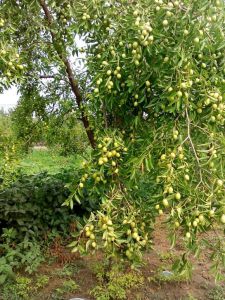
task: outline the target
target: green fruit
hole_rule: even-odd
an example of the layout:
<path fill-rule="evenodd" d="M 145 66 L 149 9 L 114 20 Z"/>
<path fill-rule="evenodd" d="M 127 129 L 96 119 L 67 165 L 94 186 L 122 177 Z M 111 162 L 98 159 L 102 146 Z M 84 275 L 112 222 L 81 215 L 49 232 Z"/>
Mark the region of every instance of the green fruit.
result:
<path fill-rule="evenodd" d="M 131 235 L 131 230 L 129 228 L 127 231 L 127 235 Z"/>
<path fill-rule="evenodd" d="M 203 215 L 199 215 L 199 221 L 202 222 L 204 221 L 204 216 Z"/>
<path fill-rule="evenodd" d="M 184 177 L 185 179 L 185 180 L 189 181 L 190 179 L 189 175 L 187 174 L 186 173 Z"/>
<path fill-rule="evenodd" d="M 223 187 L 223 181 L 219 179 L 217 181 L 217 185 L 221 187 L 222 185 Z"/>
<path fill-rule="evenodd" d="M 170 158 L 175 158 L 176 156 L 177 155 L 173 152 L 172 151 L 170 155 L 172 157 Z"/>
<path fill-rule="evenodd" d="M 163 205 L 166 207 L 170 206 L 169 205 L 169 203 L 167 199 L 163 199 Z"/>
<path fill-rule="evenodd" d="M 141 245 L 144 246 L 148 243 L 147 242 L 145 239 L 141 241 Z"/>
<path fill-rule="evenodd" d="M 133 238 L 136 239 L 137 239 L 138 235 L 137 231 L 136 233 L 135 231 L 132 235 Z"/>
<path fill-rule="evenodd" d="M 103 165 L 104 163 L 105 162 L 101 159 L 100 158 L 98 163 L 99 165 Z"/>
<path fill-rule="evenodd" d="M 224 225 L 225 223 L 225 215 L 224 213 L 221 217 L 221 221 Z"/>
<path fill-rule="evenodd" d="M 196 227 L 197 227 L 198 223 L 196 220 L 194 221 L 193 222 L 193 226 Z"/>
<path fill-rule="evenodd" d="M 214 210 L 210 210 L 209 213 L 209 214 L 211 217 L 214 216 L 215 212 Z"/>
<path fill-rule="evenodd" d="M 162 160 L 162 161 L 166 159 L 166 155 L 164 154 L 162 154 L 160 159 Z"/>
<path fill-rule="evenodd" d="M 133 228 L 136 226 L 135 222 L 131 222 L 130 226 Z"/>
<path fill-rule="evenodd" d="M 86 237 L 90 237 L 91 233 L 90 231 L 86 231 L 86 235 L 85 233 Z"/>
<path fill-rule="evenodd" d="M 108 226 L 112 226 L 112 221 L 110 220 L 108 220 L 107 223 Z"/>
<path fill-rule="evenodd" d="M 181 198 L 181 195 L 178 191 L 175 195 L 175 199 L 178 200 L 182 199 Z"/>
<path fill-rule="evenodd" d="M 189 239 L 191 236 L 190 232 L 187 232 L 186 235 L 187 238 Z"/>
<path fill-rule="evenodd" d="M 125 250 L 127 251 L 125 252 L 127 257 L 130 258 L 132 254 L 131 253 L 129 250 Z"/>
<path fill-rule="evenodd" d="M 175 227 L 177 227 L 177 229 L 180 225 L 178 221 L 175 222 Z"/>
<path fill-rule="evenodd" d="M 90 235 L 90 239 L 93 240 L 95 239 L 95 235 L 93 233 Z"/>
<path fill-rule="evenodd" d="M 169 187 L 168 189 L 168 193 L 172 194 L 173 192 L 173 187 Z"/>
<path fill-rule="evenodd" d="M 23 65 L 18 65 L 18 67 L 21 71 L 22 70 L 24 69 Z"/>
<path fill-rule="evenodd" d="M 91 244 L 93 248 L 96 248 L 97 245 L 96 242 L 92 242 L 92 244 Z"/>
<path fill-rule="evenodd" d="M 103 162 L 107 163 L 108 162 L 108 158 L 107 157 L 103 157 Z"/>
<path fill-rule="evenodd" d="M 163 20 L 162 24 L 164 25 L 162 26 L 168 26 L 169 23 L 168 20 L 164 19 L 166 20 Z"/>

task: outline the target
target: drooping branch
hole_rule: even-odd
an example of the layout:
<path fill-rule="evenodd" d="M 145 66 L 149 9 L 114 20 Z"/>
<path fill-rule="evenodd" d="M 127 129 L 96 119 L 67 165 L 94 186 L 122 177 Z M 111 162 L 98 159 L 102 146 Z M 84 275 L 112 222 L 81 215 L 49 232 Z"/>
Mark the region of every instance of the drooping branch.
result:
<path fill-rule="evenodd" d="M 187 137 L 191 145 L 191 147 L 193 151 L 195 158 L 196 159 L 199 170 L 200 181 L 198 185 L 199 186 L 203 181 L 202 171 L 199 158 L 194 145 L 191 137 L 190 126 L 191 123 L 190 120 L 187 108 L 186 107 L 185 114 L 186 112 L 187 126 L 188 135 Z"/>
<path fill-rule="evenodd" d="M 71 88 L 72 91 L 76 99 L 76 102 L 79 109 L 81 113 L 81 118 L 84 126 L 86 130 L 87 135 L 91 145 L 94 149 L 95 145 L 94 134 L 92 129 L 90 127 L 89 121 L 82 107 L 82 103 L 83 101 L 81 93 L 77 82 L 75 79 L 71 65 L 68 58 L 64 54 L 64 52 L 54 45 L 56 45 L 56 36 L 51 27 L 52 27 L 53 22 L 53 18 L 49 9 L 45 1 L 46 0 L 39 0 L 39 2 L 44 12 L 45 16 L 47 20 L 54 47 L 61 61 L 64 63 L 67 75 Z"/>

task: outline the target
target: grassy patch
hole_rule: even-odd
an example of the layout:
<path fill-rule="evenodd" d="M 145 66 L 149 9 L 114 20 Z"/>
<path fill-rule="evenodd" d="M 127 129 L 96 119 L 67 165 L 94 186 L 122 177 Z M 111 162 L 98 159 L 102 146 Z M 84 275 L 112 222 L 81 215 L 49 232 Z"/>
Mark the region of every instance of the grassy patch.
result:
<path fill-rule="evenodd" d="M 224 300 L 225 298 L 225 287 L 219 286 L 217 286 L 215 287 L 208 292 L 208 299 L 213 300 Z"/>
<path fill-rule="evenodd" d="M 33 149 L 31 152 L 26 155 L 22 159 L 20 163 L 20 167 L 21 167 L 23 172 L 27 174 L 36 174 L 41 172 L 46 171 L 50 174 L 54 174 L 59 172 L 63 168 L 79 168 L 80 164 L 82 160 L 82 157 L 78 155 L 73 155 L 65 157 L 60 155 L 56 152 L 46 149 Z"/>
<path fill-rule="evenodd" d="M 56 289 L 52 296 L 53 299 L 65 299 L 65 297 L 61 297 L 65 294 L 74 292 L 78 290 L 79 288 L 79 287 L 75 281 L 71 279 L 64 281 L 61 286 Z"/>

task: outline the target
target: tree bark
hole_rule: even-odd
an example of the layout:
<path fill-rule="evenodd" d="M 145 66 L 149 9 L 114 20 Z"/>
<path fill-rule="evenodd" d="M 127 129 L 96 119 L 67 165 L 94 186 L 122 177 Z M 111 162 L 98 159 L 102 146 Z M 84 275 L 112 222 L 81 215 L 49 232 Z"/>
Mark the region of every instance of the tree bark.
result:
<path fill-rule="evenodd" d="M 64 63 L 67 75 L 71 88 L 72 91 L 75 96 L 77 105 L 81 113 L 81 118 L 87 134 L 89 140 L 92 147 L 95 148 L 94 132 L 93 131 L 90 127 L 89 121 L 82 107 L 82 103 L 83 101 L 81 93 L 78 85 L 75 79 L 71 65 L 69 61 L 69 60 L 58 47 L 55 47 L 56 39 L 55 33 L 51 30 L 51 26 L 53 22 L 53 18 L 49 9 L 45 1 L 46 0 L 39 0 L 39 2 L 43 10 L 48 23 L 51 36 L 54 47 L 59 57 L 63 63 Z"/>

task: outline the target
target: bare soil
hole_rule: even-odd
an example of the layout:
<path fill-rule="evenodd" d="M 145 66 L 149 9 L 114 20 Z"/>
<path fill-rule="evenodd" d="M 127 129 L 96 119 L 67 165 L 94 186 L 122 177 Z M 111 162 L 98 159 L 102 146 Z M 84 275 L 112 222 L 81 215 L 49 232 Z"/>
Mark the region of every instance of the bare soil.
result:
<path fill-rule="evenodd" d="M 145 266 L 140 269 L 140 276 L 144 277 L 145 281 L 142 287 L 128 292 L 127 300 L 202 300 L 212 299 L 215 300 L 225 300 L 222 294 L 217 297 L 212 296 L 214 289 L 216 292 L 216 285 L 213 277 L 210 273 L 210 266 L 209 253 L 206 252 L 197 260 L 193 258 L 193 262 L 195 268 L 192 279 L 188 281 L 173 280 L 165 281 L 158 277 L 161 271 L 167 269 L 171 266 L 173 258 L 183 253 L 183 247 L 181 242 L 178 242 L 177 246 L 172 250 L 168 241 L 166 232 L 163 224 L 162 219 L 158 219 L 157 228 L 154 238 L 154 250 L 145 254 Z M 92 267 L 93 265 L 101 260 L 101 255 L 97 255 L 93 257 L 89 257 L 81 258 L 76 255 L 69 258 L 68 250 L 65 251 L 67 259 L 66 263 L 75 266 L 75 271 L 68 277 L 75 281 L 79 286 L 79 291 L 72 293 L 66 293 L 62 299 L 68 300 L 76 297 L 90 300 L 95 299 L 90 296 L 90 290 L 98 283 Z M 31 298 L 33 300 L 39 299 L 44 300 L 57 299 L 52 296 L 56 288 L 60 287 L 68 276 L 58 276 L 59 270 L 65 269 L 65 263 L 62 261 L 60 253 L 58 261 L 49 265 L 45 264 L 41 266 L 38 273 L 47 275 L 50 279 L 48 284 L 40 292 L 37 297 Z M 225 289 L 225 284 L 224 282 L 219 285 Z"/>

